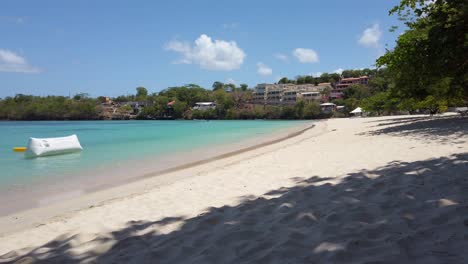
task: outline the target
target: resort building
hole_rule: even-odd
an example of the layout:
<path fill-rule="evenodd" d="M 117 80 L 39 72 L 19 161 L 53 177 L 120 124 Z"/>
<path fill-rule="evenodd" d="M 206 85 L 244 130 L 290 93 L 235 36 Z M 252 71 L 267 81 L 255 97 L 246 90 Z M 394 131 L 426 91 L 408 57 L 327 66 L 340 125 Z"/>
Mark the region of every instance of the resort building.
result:
<path fill-rule="evenodd" d="M 273 105 L 277 104 L 281 104 L 282 100 L 283 89 L 282 87 L 274 86 L 269 88 L 266 93 L 266 104 Z"/>
<path fill-rule="evenodd" d="M 313 100 L 318 101 L 323 98 L 320 92 L 302 92 L 297 96 L 307 101 L 311 101 Z"/>
<path fill-rule="evenodd" d="M 338 99 L 343 98 L 344 91 L 350 86 L 355 84 L 368 85 L 369 77 L 367 76 L 360 76 L 362 77 L 350 78 L 341 78 L 334 86 L 330 94 L 330 99 Z"/>
<path fill-rule="evenodd" d="M 295 104 L 297 100 L 301 99 L 309 101 L 313 100 L 320 101 L 327 101 L 327 97 L 323 92 L 328 89 L 328 90 L 332 90 L 332 86 L 328 83 L 322 83 L 317 85 L 313 84 L 267 84 L 259 84 L 256 86 L 253 94 L 252 103 L 257 104 L 272 105 L 276 105 Z"/>
<path fill-rule="evenodd" d="M 214 102 L 197 102 L 193 108 L 195 110 L 204 110 L 215 109 L 216 107 L 216 103 Z"/>

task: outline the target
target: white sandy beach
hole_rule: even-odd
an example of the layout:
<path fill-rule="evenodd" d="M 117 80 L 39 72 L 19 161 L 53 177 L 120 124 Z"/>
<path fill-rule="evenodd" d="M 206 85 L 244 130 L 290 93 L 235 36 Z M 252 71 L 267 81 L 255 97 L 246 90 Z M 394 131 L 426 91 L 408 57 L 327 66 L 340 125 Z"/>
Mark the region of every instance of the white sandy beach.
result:
<path fill-rule="evenodd" d="M 318 122 L 315 127 L 293 138 L 226 158 L 94 193 L 69 201 L 0 218 L 0 262 L 43 263 L 298 263 L 468 263 L 468 135 L 468 119 L 455 116 L 430 117 L 426 116 L 400 116 L 376 118 L 334 119 Z"/>

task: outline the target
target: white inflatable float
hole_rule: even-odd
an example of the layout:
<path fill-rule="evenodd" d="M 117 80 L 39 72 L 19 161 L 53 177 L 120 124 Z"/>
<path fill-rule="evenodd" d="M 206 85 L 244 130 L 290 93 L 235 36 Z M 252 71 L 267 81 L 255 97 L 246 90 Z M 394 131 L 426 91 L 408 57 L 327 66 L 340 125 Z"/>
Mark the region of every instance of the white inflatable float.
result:
<path fill-rule="evenodd" d="M 64 154 L 76 152 L 81 151 L 82 147 L 76 135 L 66 136 L 68 137 L 46 138 L 30 138 L 28 143 L 27 150 L 25 154 L 28 157 L 36 157 L 54 155 Z"/>

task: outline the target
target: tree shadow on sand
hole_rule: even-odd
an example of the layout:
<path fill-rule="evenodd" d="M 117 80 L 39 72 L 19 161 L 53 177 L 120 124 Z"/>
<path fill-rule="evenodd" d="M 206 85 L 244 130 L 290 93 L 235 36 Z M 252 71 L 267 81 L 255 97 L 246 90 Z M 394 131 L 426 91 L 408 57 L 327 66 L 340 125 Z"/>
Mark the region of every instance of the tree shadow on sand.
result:
<path fill-rule="evenodd" d="M 136 221 L 128 223 L 127 227 L 114 232 L 100 235 L 90 241 L 78 241 L 75 236 L 62 236 L 23 255 L 13 252 L 3 255 L 0 260 L 23 263 L 196 263 L 468 263 L 468 152 L 452 156 L 408 163 L 395 161 L 375 170 L 364 170 L 349 174 L 339 182 L 329 183 L 334 178 L 321 178 L 316 176 L 306 179 L 295 178 L 295 187 L 273 190 L 258 198 L 247 197 L 239 205 L 211 208 L 205 213 L 193 218 L 173 217 L 155 221 Z M 160 233 L 162 226 L 179 223 L 181 228 L 167 234 Z"/>
<path fill-rule="evenodd" d="M 442 116 L 438 117 L 419 117 L 401 118 L 373 121 L 369 121 L 369 123 L 379 122 L 374 126 L 375 130 L 361 134 L 359 135 L 368 135 L 370 136 L 387 134 L 388 135 L 406 137 L 411 137 L 425 140 L 436 141 L 445 144 L 460 144 L 467 143 L 468 129 L 468 118 L 459 116 Z"/>

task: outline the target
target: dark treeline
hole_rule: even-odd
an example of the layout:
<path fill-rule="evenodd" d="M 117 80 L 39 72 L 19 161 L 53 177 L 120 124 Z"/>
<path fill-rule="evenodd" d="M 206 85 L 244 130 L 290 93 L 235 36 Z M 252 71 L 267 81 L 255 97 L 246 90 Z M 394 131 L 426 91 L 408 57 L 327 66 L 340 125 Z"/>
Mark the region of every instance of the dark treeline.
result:
<path fill-rule="evenodd" d="M 88 120 L 111 119 L 106 115 L 110 111 L 121 113 L 119 119 L 134 113 L 136 119 L 305 119 L 326 118 L 333 115 L 321 113 L 319 102 L 311 102 L 299 100 L 295 105 L 284 105 L 280 106 L 266 105 L 254 105 L 250 103 L 252 98 L 252 91 L 245 83 L 238 86 L 215 81 L 210 90 L 195 84 L 189 84 L 177 87 L 170 87 L 159 92 L 151 93 L 144 87 L 138 87 L 135 94 L 118 96 L 112 99 L 113 103 L 111 110 L 103 104 L 102 97 L 91 98 L 85 93 L 76 95 L 71 98 L 60 96 L 51 96 L 43 97 L 19 94 L 13 97 L 0 98 L 0 119 L 5 120 Z M 345 105 L 345 110 L 349 112 L 354 107 L 359 104 L 360 100 L 377 92 L 387 89 L 388 82 L 385 76 L 385 70 L 366 69 L 362 70 L 343 70 L 343 76 L 352 77 L 366 75 L 373 76 L 368 87 L 359 85 L 352 86 L 350 90 L 357 92 L 345 94 L 345 99 L 334 102 L 340 105 Z M 318 82 L 329 82 L 338 75 L 337 73 L 325 73 L 310 82 L 311 76 L 298 76 L 294 79 L 282 78 L 288 82 L 297 84 Z M 196 102 L 216 102 L 216 109 L 202 110 L 192 110 Z M 129 106 L 128 102 L 137 102 L 144 106 L 137 113 Z M 347 115 L 342 113 L 336 113 L 332 116 L 338 117 Z M 169 108 L 168 102 L 173 102 Z"/>
<path fill-rule="evenodd" d="M 14 97 L 8 97 L 4 99 L 0 99 L 0 119 L 3 120 L 83 120 L 98 119 L 98 100 L 90 98 L 75 96 L 75 98 L 70 98 L 62 96 L 51 96 L 43 97 L 19 94 Z"/>
<path fill-rule="evenodd" d="M 171 87 L 156 93 L 149 93 L 145 87 L 137 87 L 135 95 L 128 95 L 111 98 L 113 102 L 109 104 L 103 103 L 103 97 L 91 98 L 86 94 L 79 94 L 71 98 L 60 96 L 50 96 L 44 97 L 19 94 L 13 97 L 0 98 L 0 120 L 93 120 L 106 119 L 106 113 L 117 112 L 127 117 L 134 113 L 134 118 L 141 119 L 308 119 L 330 117 L 321 113 L 319 103 L 300 101 L 296 105 L 286 106 L 275 106 L 253 105 L 249 103 L 252 97 L 252 92 L 245 84 L 238 87 L 231 84 L 226 84 L 215 82 L 211 91 L 194 84 L 190 84 L 178 87 Z M 212 102 L 216 102 L 216 109 L 200 110 L 192 109 L 196 102 Z M 135 102 L 143 106 L 136 112 L 130 105 Z"/>
<path fill-rule="evenodd" d="M 364 69 L 354 69 L 344 70 L 340 73 L 335 72 L 331 73 L 323 73 L 319 76 L 315 77 L 310 75 L 300 75 L 293 79 L 289 79 L 286 77 L 281 78 L 278 82 L 280 84 L 285 84 L 289 83 L 296 84 L 309 84 L 330 83 L 334 83 L 338 82 L 342 78 L 346 78 L 366 76 L 375 76 L 379 73 L 380 69 L 372 69 L 366 68 Z"/>
<path fill-rule="evenodd" d="M 87 120 L 110 119 L 108 111 L 121 113 L 117 119 L 128 117 L 133 113 L 137 119 L 305 119 L 324 118 L 332 116 L 341 117 L 361 104 L 364 99 L 388 89 L 390 82 L 385 69 L 364 69 L 360 70 L 344 70 L 342 76 L 336 73 L 324 73 L 319 77 L 315 78 L 311 76 L 298 76 L 294 79 L 283 78 L 278 82 L 300 84 L 307 83 L 334 82 L 344 77 L 372 76 L 368 86 L 354 85 L 349 88 L 343 99 L 333 101 L 338 105 L 345 105 L 344 113 L 338 112 L 332 115 L 320 113 L 319 102 L 309 102 L 300 100 L 294 105 L 275 106 L 250 104 L 252 97 L 252 91 L 245 83 L 238 86 L 215 81 L 210 90 L 195 84 L 189 84 L 177 87 L 170 87 L 159 92 L 151 93 L 144 87 L 138 87 L 135 94 L 118 96 L 111 99 L 114 103 L 111 109 L 102 104 L 102 98 L 91 98 L 86 94 L 78 94 L 71 98 L 60 96 L 53 96 L 41 97 L 29 95 L 18 95 L 0 100 L 0 119 L 5 120 Z M 204 110 L 192 110 L 196 102 L 215 102 L 217 105 L 216 109 Z M 144 105 L 137 113 L 129 106 L 128 102 L 137 102 Z M 174 102 L 168 108 L 168 102 Z"/>

